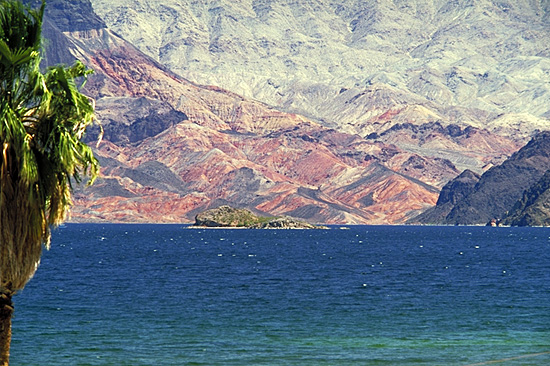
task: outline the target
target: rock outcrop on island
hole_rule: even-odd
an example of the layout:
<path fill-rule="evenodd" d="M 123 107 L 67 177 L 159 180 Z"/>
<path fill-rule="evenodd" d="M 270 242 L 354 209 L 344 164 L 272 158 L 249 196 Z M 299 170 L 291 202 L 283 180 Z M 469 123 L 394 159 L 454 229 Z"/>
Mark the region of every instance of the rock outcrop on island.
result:
<path fill-rule="evenodd" d="M 227 228 L 246 228 L 269 229 L 327 229 L 327 227 L 315 225 L 290 217 L 268 217 L 253 214 L 249 209 L 239 209 L 224 205 L 223 206 L 205 211 L 196 215 L 195 220 L 194 227 Z"/>
<path fill-rule="evenodd" d="M 550 132 L 542 132 L 537 135 L 525 146 L 500 165 L 490 169 L 480 177 L 470 172 L 465 172 L 446 185 L 440 195 L 437 205 L 411 221 L 426 224 L 468 225 L 485 224 L 493 220 L 500 222 L 503 218 L 505 223 L 513 225 L 540 225 L 547 220 L 545 206 L 548 205 L 546 188 L 548 176 L 547 172 L 550 168 Z"/>

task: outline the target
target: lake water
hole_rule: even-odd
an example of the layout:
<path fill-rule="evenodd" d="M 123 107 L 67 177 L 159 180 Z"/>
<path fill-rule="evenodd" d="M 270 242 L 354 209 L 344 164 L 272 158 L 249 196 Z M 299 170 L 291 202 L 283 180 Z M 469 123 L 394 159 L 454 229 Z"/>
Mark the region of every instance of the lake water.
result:
<path fill-rule="evenodd" d="M 11 365 L 404 365 L 550 365 L 550 229 L 534 228 L 438 227 L 395 227 L 351 226 L 345 230 L 335 226 L 329 230 L 259 230 L 191 229 L 181 225 L 110 225 L 72 224 L 54 231 L 51 251 L 46 252 L 35 278 L 14 298 L 16 307 L 11 355 Z"/>

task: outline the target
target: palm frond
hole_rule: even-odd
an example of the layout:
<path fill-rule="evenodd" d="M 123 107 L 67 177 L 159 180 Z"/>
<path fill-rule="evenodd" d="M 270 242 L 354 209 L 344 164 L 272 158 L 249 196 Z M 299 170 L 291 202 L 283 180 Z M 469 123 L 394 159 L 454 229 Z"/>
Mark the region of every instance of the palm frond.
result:
<path fill-rule="evenodd" d="M 44 75 L 40 70 L 41 27 L 45 1 L 37 11 L 24 6 L 18 1 L 0 0 L 0 290 L 7 288 L 14 292 L 22 288 L 34 273 L 40 259 L 42 245 L 49 246 L 50 227 L 57 225 L 64 220 L 71 201 L 70 179 L 78 181 L 87 174 L 92 182 L 99 173 L 99 164 L 92 151 L 81 139 L 88 125 L 93 122 L 94 103 L 79 91 L 75 80 L 82 79 L 84 84 L 90 71 L 80 61 L 70 67 L 58 66 L 48 69 Z"/>

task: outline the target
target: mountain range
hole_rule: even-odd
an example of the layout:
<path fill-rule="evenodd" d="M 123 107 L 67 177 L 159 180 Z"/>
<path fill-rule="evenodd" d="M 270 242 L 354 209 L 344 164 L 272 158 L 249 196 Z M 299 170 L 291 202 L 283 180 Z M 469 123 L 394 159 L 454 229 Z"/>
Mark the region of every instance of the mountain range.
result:
<path fill-rule="evenodd" d="M 72 217 L 73 221 L 156 222 L 190 222 L 199 211 L 225 204 L 248 208 L 257 213 L 295 216 L 312 222 L 390 224 L 403 223 L 436 204 L 441 188 L 466 168 L 478 175 L 502 163 L 547 123 L 545 51 L 538 37 L 545 34 L 546 8 L 543 3 L 529 2 L 530 11 L 520 16 L 513 7 L 491 12 L 524 25 L 534 36 L 517 44 L 519 54 L 504 51 L 511 41 L 500 35 L 492 40 L 504 42 L 501 51 L 492 50 L 499 67 L 483 61 L 491 82 L 483 85 L 472 81 L 472 70 L 454 75 L 456 86 L 448 99 L 413 88 L 411 65 L 403 60 L 415 59 L 424 84 L 441 86 L 439 76 L 446 77 L 445 89 L 451 86 L 446 63 L 448 49 L 426 51 L 450 37 L 451 18 L 422 48 L 419 43 L 408 59 L 402 54 L 412 43 L 395 36 L 405 28 L 382 30 L 383 19 L 396 18 L 396 6 L 377 8 L 349 1 L 340 8 L 330 2 L 197 2 L 177 6 L 171 1 L 70 2 L 51 0 L 46 7 L 47 64 L 81 60 L 96 71 L 83 90 L 96 100 L 96 113 L 105 131 L 104 140 L 95 151 L 102 164 L 102 177 L 92 188 L 76 191 Z M 478 6 L 446 9 L 447 16 L 454 14 L 459 29 L 480 16 Z M 254 53 L 242 37 L 246 29 L 252 40 L 262 38 L 274 54 Z M 338 51 L 328 46 L 353 48 L 348 52 L 340 48 L 339 71 L 327 76 L 324 68 Z M 338 38 L 336 30 L 344 20 L 327 22 L 327 9 L 347 20 L 348 37 Z M 415 2 L 413 13 L 439 15 L 429 7 L 436 2 Z M 246 77 L 240 82 L 258 93 L 242 90 L 232 84 L 240 73 Z M 410 33 L 419 39 L 430 33 L 421 32 L 411 19 Z M 156 55 L 150 39 L 162 40 L 164 51 Z M 503 63 L 514 63 L 517 74 L 504 73 Z M 398 83 L 372 73 L 389 75 L 393 64 Z M 276 38 L 284 19 L 288 38 Z M 532 103 L 533 108 L 513 109 L 512 104 Z M 234 15 L 249 5 L 245 20 Z M 281 51 L 285 56 L 284 69 L 278 69 Z M 232 22 L 242 25 L 230 32 L 226 27 Z M 172 63 L 163 57 L 172 48 Z M 92 143 L 99 130 L 87 133 Z M 395 43 L 393 52 L 381 40 Z M 295 28 L 300 21 L 304 28 L 298 33 Z M 242 55 L 264 60 L 253 62 Z M 474 89 L 463 89 L 462 80 Z M 468 8 L 468 16 L 463 16 L 461 8 Z M 187 45 L 185 52 L 175 45 Z M 313 68 L 321 77 L 312 77 Z M 271 97 L 280 92 L 278 102 Z M 489 27 L 501 26 L 494 20 Z M 372 53 L 375 42 L 379 51 Z M 173 57 L 186 54 L 178 61 Z"/>
<path fill-rule="evenodd" d="M 384 132 L 395 124 L 410 123 L 418 125 L 433 122 L 483 128 L 509 136 L 529 138 L 534 129 L 546 129 L 550 115 L 549 58 L 549 2 L 542 0 L 503 1 L 499 0 L 385 0 L 379 1 L 333 0 L 227 0 L 182 2 L 174 0 L 92 0 L 94 8 L 110 28 L 150 56 L 178 74 L 196 82 L 216 85 L 291 112 L 298 113 L 340 131 L 365 136 L 373 132 Z"/>

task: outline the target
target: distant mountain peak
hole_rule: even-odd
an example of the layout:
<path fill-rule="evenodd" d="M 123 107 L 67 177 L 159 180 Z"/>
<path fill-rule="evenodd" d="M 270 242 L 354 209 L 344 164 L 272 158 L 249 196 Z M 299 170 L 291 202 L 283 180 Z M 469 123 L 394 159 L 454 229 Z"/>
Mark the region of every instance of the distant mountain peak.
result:
<path fill-rule="evenodd" d="M 63 0 L 48 0 L 46 3 L 46 17 L 53 25 L 62 32 L 73 32 L 86 31 L 96 29 L 107 28 L 105 22 L 95 13 L 90 0 L 73 0 L 69 1 Z M 40 6 L 42 0 L 25 0 L 24 2 L 34 7 Z"/>

